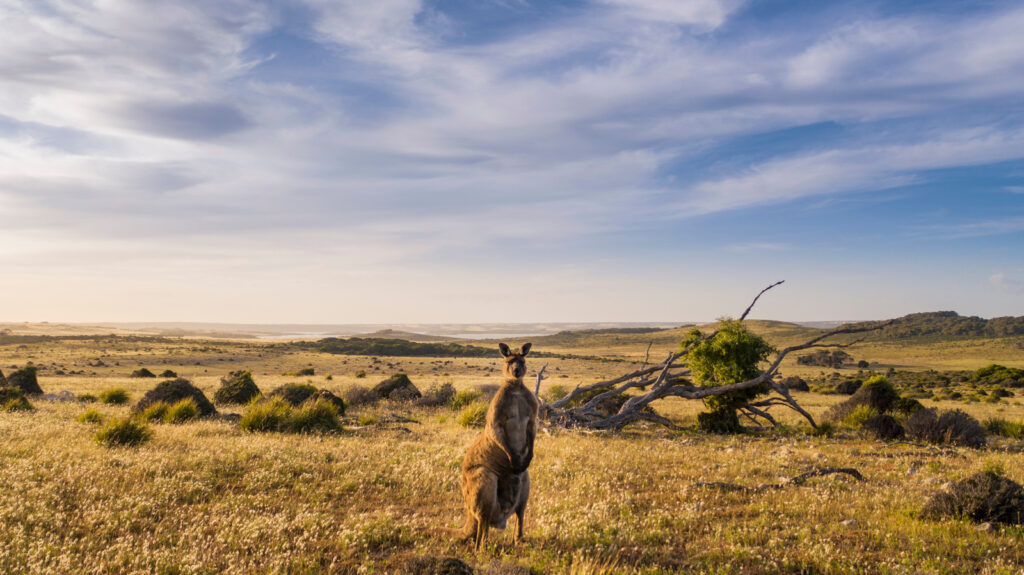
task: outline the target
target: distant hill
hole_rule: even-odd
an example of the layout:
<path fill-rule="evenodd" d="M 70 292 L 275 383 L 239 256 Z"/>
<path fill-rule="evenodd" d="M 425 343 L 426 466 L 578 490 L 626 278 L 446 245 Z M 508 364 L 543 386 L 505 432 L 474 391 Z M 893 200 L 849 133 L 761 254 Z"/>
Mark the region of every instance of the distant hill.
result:
<path fill-rule="evenodd" d="M 343 355 L 393 356 L 414 357 L 486 357 L 495 355 L 496 351 L 492 349 L 468 345 L 432 342 L 428 343 L 419 343 L 401 339 L 352 337 L 347 339 L 333 338 L 326 338 L 307 344 L 322 352 Z"/>
<path fill-rule="evenodd" d="M 882 330 L 869 339 L 898 340 L 916 338 L 946 339 L 965 338 L 994 338 L 1024 335 L 1024 317 L 999 317 L 986 320 L 976 316 L 961 316 L 952 310 L 910 314 L 897 319 L 894 324 Z"/>
<path fill-rule="evenodd" d="M 412 342 L 449 342 L 458 340 L 458 338 L 418 333 L 392 329 L 382 329 L 371 333 L 359 334 L 356 337 L 367 339 L 391 339 L 404 340 Z"/>

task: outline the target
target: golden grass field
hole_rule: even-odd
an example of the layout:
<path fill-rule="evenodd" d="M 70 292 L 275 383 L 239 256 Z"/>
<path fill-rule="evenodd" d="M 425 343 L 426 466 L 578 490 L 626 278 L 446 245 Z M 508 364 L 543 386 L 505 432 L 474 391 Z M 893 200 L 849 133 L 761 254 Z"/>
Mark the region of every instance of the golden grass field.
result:
<path fill-rule="evenodd" d="M 964 520 L 932 521 L 917 517 L 926 499 L 946 483 L 983 469 L 998 469 L 1024 483 L 1024 444 L 1000 438 L 984 449 L 946 449 L 868 440 L 842 428 L 832 437 L 815 437 L 795 418 L 785 417 L 787 429 L 727 437 L 638 425 L 618 434 L 547 429 L 538 436 L 524 546 L 513 545 L 511 532 L 493 532 L 480 553 L 450 535 L 461 523 L 459 462 L 478 430 L 458 426 L 453 410 L 384 403 L 346 414 L 346 432 L 325 436 L 245 433 L 228 421 L 211 420 L 179 425 L 153 425 L 153 440 L 135 448 L 105 448 L 92 440 L 96 426 L 75 419 L 89 406 L 108 416 L 127 415 L 129 407 L 34 400 L 35 411 L 0 414 L 0 573 L 408 573 L 425 557 L 456 557 L 484 573 L 1024 573 L 1024 530 L 1014 526 L 983 532 Z M 134 368 L 172 369 L 194 381 L 211 398 L 221 376 L 238 368 L 250 369 L 265 393 L 288 381 L 308 381 L 340 394 L 353 385 L 373 385 L 396 371 L 408 372 L 420 390 L 448 381 L 460 389 L 500 381 L 496 359 L 374 358 L 327 355 L 263 342 L 102 338 L 0 346 L 0 366 L 53 363 L 85 374 L 64 377 L 41 371 L 40 383 L 46 392 L 96 393 L 116 386 L 128 389 L 133 402 L 160 380 L 126 378 Z M 622 362 L 575 359 L 531 359 L 528 380 L 546 362 L 549 376 L 542 387 L 573 386 L 625 373 L 645 353 L 646 339 L 594 337 L 597 341 L 535 350 L 630 359 Z M 978 345 L 866 346 L 849 352 L 882 365 L 968 369 L 994 362 L 1024 367 L 1024 354 L 1013 341 Z M 718 481 L 755 486 L 823 466 L 855 467 L 866 476 L 864 483 L 837 476 L 812 479 L 805 485 L 755 493 L 727 492 L 693 484 Z M 942 402 L 942 408 L 960 407 L 981 419 L 992 416 L 1024 421 L 1023 396 L 995 404 Z M 700 403 L 666 399 L 657 409 L 686 425 L 702 407 Z M 818 416 L 841 397 L 798 393 L 797 398 Z M 360 425 L 396 413 L 419 423 Z M 310 377 L 281 376 L 311 364 L 318 374 Z M 668 341 L 655 343 L 654 355 L 675 347 Z"/>

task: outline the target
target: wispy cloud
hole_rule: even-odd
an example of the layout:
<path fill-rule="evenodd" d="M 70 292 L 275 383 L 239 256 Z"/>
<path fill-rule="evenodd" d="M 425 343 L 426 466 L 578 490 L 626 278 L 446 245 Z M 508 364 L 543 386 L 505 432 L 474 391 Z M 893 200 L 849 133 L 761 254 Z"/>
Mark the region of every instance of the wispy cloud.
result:
<path fill-rule="evenodd" d="M 603 0 L 555 9 L 526 1 L 485 7 L 500 12 L 478 23 L 448 5 L 419 0 L 284 3 L 242 0 L 212 3 L 189 0 L 159 6 L 120 1 L 95 4 L 14 2 L 0 5 L 0 201 L 9 249 L 0 254 L 0 262 L 30 269 L 33 253 L 53 269 L 90 260 L 98 267 L 123 256 L 123 241 L 165 262 L 217 261 L 260 268 L 267 249 L 286 254 L 277 264 L 313 267 L 345 261 L 382 274 L 427 262 L 458 266 L 469 251 L 494 252 L 507 245 L 572 245 L 573 257 L 594 257 L 586 245 L 612 245 L 616 233 L 654 244 L 701 216 L 879 191 L 930 181 L 934 170 L 1024 159 L 1024 135 L 1016 112 L 1024 85 L 1024 9 L 997 6 L 951 17 L 921 11 L 890 15 L 855 8 L 844 21 L 810 15 L 799 26 L 780 16 L 764 27 L 747 21 L 749 4 L 736 0 Z M 744 152 L 730 147 L 745 138 L 820 123 L 840 125 L 842 136 Z M 1017 232 L 1012 213 L 1000 224 L 959 221 L 950 238 Z M 750 234 L 731 240 L 730 252 L 785 248 Z M 495 25 L 513 12 L 529 24 Z"/>
<path fill-rule="evenodd" d="M 993 274 L 989 278 L 989 283 L 998 290 L 1010 294 L 1024 294 L 1024 272 L 1017 270 L 1016 274 L 1009 274 L 1001 272 Z"/>

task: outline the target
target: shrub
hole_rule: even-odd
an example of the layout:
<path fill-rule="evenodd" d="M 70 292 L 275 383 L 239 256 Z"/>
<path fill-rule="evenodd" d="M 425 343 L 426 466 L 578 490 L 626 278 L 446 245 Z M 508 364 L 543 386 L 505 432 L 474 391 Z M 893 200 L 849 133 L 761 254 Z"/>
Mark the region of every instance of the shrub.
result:
<path fill-rule="evenodd" d="M 98 401 L 98 397 L 93 394 L 85 393 L 87 394 L 81 394 L 77 396 L 78 400 L 84 403 L 93 403 Z"/>
<path fill-rule="evenodd" d="M 906 416 L 909 416 L 924 408 L 924 405 L 916 399 L 905 397 L 900 397 L 892 404 L 892 410 Z"/>
<path fill-rule="evenodd" d="M 380 399 L 403 400 L 413 400 L 422 397 L 422 393 L 417 389 L 406 373 L 396 373 L 378 384 L 372 390 Z"/>
<path fill-rule="evenodd" d="M 474 389 L 468 389 L 457 392 L 452 399 L 450 405 L 453 410 L 460 410 L 469 405 L 475 402 L 483 396 L 483 393 Z"/>
<path fill-rule="evenodd" d="M 154 421 L 161 423 L 164 419 L 170 406 L 167 402 L 159 401 L 148 406 L 139 416 L 141 420 L 150 422 Z"/>
<path fill-rule="evenodd" d="M 868 405 L 857 405 L 841 420 L 845 424 L 854 427 L 860 427 L 868 420 L 880 414 L 877 411 Z"/>
<path fill-rule="evenodd" d="M 983 471 L 955 483 L 948 491 L 935 494 L 926 504 L 922 513 L 927 518 L 964 518 L 979 522 L 986 521 L 1013 524 L 1024 524 L 1024 488 L 1019 484 L 992 471 Z"/>
<path fill-rule="evenodd" d="M 893 416 L 885 414 L 880 414 L 869 418 L 863 422 L 861 429 L 866 432 L 869 433 L 877 439 L 886 441 L 904 438 L 905 431 L 902 425 Z"/>
<path fill-rule="evenodd" d="M 160 382 L 157 386 L 146 393 L 143 397 L 133 408 L 133 412 L 139 413 L 145 410 L 148 406 L 160 401 L 173 405 L 185 399 L 191 398 L 195 401 L 201 416 L 206 417 L 216 413 L 216 409 L 203 392 L 186 379 L 182 378 Z"/>
<path fill-rule="evenodd" d="M 783 379 L 782 383 L 787 386 L 790 391 L 796 391 L 809 392 L 810 390 L 809 384 L 802 378 L 797 376 L 791 376 Z"/>
<path fill-rule="evenodd" d="M 162 372 L 161 373 L 159 377 L 164 378 L 177 378 L 178 376 L 176 372 L 172 370 L 168 369 L 167 369 Z"/>
<path fill-rule="evenodd" d="M 103 391 L 99 394 L 99 398 L 102 403 L 112 405 L 121 405 L 127 403 L 129 400 L 129 394 L 124 388 L 112 388 Z"/>
<path fill-rule="evenodd" d="M 864 360 L 861 360 L 857 362 L 857 367 L 861 369 L 867 369 L 870 365 L 868 361 Z"/>
<path fill-rule="evenodd" d="M 146 368 L 141 368 L 134 371 L 130 374 L 130 377 L 137 378 L 154 378 L 157 376 Z"/>
<path fill-rule="evenodd" d="M 862 386 L 862 381 L 858 379 L 851 380 L 845 380 L 836 385 L 834 389 L 835 393 L 845 395 L 852 395 Z"/>
<path fill-rule="evenodd" d="M 906 431 L 909 438 L 932 443 L 945 443 L 970 447 L 980 447 L 985 445 L 985 430 L 977 420 L 960 410 L 944 411 L 940 416 L 935 409 L 920 409 L 908 419 L 906 425 Z"/>
<path fill-rule="evenodd" d="M 446 383 L 439 385 L 433 385 L 425 391 L 422 397 L 415 402 L 419 405 L 430 407 L 437 407 L 451 405 L 457 395 L 454 386 L 450 383 Z"/>
<path fill-rule="evenodd" d="M 697 419 L 697 426 L 699 430 L 710 433 L 727 434 L 741 433 L 743 430 L 735 410 L 713 410 L 699 413 Z"/>
<path fill-rule="evenodd" d="M 35 409 L 23 394 L 18 396 L 9 398 L 0 405 L 0 410 L 7 412 L 28 411 L 32 411 Z"/>
<path fill-rule="evenodd" d="M 377 416 L 370 414 L 364 414 L 359 417 L 358 422 L 360 426 L 365 426 L 377 424 L 379 420 Z"/>
<path fill-rule="evenodd" d="M 367 374 L 366 374 L 365 370 L 361 370 L 357 372 L 354 375 L 355 378 L 365 378 Z"/>
<path fill-rule="evenodd" d="M 186 398 L 172 405 L 168 408 L 164 417 L 164 422 L 170 424 L 180 424 L 195 419 L 201 414 L 198 406 L 194 399 L 190 398 Z"/>
<path fill-rule="evenodd" d="M 238 370 L 230 373 L 226 376 L 221 378 L 221 385 L 215 393 L 214 398 L 215 402 L 219 404 L 246 404 L 253 399 L 261 395 L 261 393 L 254 380 L 250 371 L 246 370 Z"/>
<path fill-rule="evenodd" d="M 90 408 L 81 413 L 77 418 L 78 421 L 84 423 L 90 423 L 95 424 L 102 423 L 103 419 L 103 415 L 97 410 L 93 408 Z"/>
<path fill-rule="evenodd" d="M 570 390 L 564 386 L 557 384 L 550 387 L 544 395 L 544 399 L 549 403 L 552 403 L 561 399 L 570 393 Z"/>
<path fill-rule="evenodd" d="M 469 405 L 462 410 L 457 416 L 456 421 L 461 425 L 467 427 L 483 427 L 486 422 L 486 416 L 489 404 L 481 402 L 477 402 Z"/>
<path fill-rule="evenodd" d="M 311 376 L 315 375 L 315 369 L 312 367 L 306 367 L 296 372 L 296 376 Z"/>
<path fill-rule="evenodd" d="M 37 377 L 38 367 L 33 365 L 26 365 L 25 367 L 13 372 L 7 376 L 7 385 L 18 388 L 26 395 L 31 395 L 42 394 L 43 392 L 39 385 Z"/>
<path fill-rule="evenodd" d="M 1011 422 L 1002 418 L 995 417 L 987 419 L 984 423 L 984 427 L 990 434 L 1017 439 L 1024 439 L 1024 422 Z"/>
<path fill-rule="evenodd" d="M 129 418 L 122 418 L 112 420 L 98 430 L 95 435 L 97 442 L 108 447 L 127 446 L 136 446 L 149 440 L 152 434 L 149 428 L 142 423 L 138 423 Z"/>
<path fill-rule="evenodd" d="M 714 337 L 706 340 L 700 330 L 692 329 L 681 345 L 683 350 L 689 349 L 688 356 L 689 365 L 694 381 L 705 388 L 747 381 L 760 375 L 759 365 L 774 350 L 765 339 L 747 330 L 740 321 L 725 318 L 719 321 L 718 330 Z M 704 401 L 710 415 L 698 419 L 698 426 L 702 429 L 715 430 L 722 433 L 736 432 L 742 430 L 736 414 L 737 409 L 759 395 L 766 393 L 771 389 L 767 382 L 756 386 L 724 394 L 707 397 Z"/>
<path fill-rule="evenodd" d="M 890 409 L 895 401 L 899 399 L 899 395 L 891 383 L 883 376 L 874 376 L 869 379 L 858 388 L 849 400 L 861 405 L 868 405 L 880 413 L 885 413 Z"/>

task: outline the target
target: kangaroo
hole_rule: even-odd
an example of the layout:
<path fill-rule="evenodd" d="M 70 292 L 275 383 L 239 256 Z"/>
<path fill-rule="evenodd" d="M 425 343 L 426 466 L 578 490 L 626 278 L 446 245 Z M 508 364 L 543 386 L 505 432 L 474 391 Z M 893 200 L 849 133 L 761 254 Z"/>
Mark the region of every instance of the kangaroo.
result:
<path fill-rule="evenodd" d="M 531 348 L 531 343 L 525 343 L 518 352 L 514 352 L 504 343 L 499 343 L 499 349 L 504 359 L 504 382 L 490 403 L 486 418 L 485 428 L 470 447 L 462 463 L 462 489 L 465 505 L 466 522 L 461 534 L 463 538 L 475 537 L 475 549 L 480 549 L 490 527 L 504 529 L 513 511 L 517 517 L 516 542 L 523 541 L 524 517 L 530 489 L 530 478 L 527 470 L 533 458 L 539 403 L 535 396 L 522 382 L 526 372 L 525 359 Z"/>

